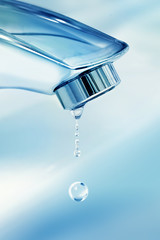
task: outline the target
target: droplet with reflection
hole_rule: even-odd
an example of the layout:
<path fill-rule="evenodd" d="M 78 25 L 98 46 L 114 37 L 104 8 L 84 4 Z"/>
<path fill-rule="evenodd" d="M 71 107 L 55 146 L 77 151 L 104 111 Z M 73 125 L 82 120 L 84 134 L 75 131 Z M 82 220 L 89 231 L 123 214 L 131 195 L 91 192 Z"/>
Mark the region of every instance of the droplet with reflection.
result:
<path fill-rule="evenodd" d="M 73 182 L 69 188 L 69 196 L 70 196 L 72 200 L 79 202 L 81 202 L 85 200 L 87 198 L 88 194 L 88 189 L 87 185 L 83 184 L 85 183 L 79 182 L 74 182 L 74 184 Z"/>

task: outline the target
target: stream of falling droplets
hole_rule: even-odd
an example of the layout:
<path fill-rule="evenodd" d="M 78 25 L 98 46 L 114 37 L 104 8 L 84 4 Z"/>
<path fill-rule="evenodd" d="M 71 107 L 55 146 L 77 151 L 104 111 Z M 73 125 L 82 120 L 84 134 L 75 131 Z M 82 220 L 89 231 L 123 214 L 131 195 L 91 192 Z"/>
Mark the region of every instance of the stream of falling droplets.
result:
<path fill-rule="evenodd" d="M 80 157 L 81 151 L 80 153 L 79 144 L 79 124 L 78 119 L 76 119 L 75 124 L 75 145 L 74 156 L 76 157 Z"/>
<path fill-rule="evenodd" d="M 74 116 L 75 120 L 75 145 L 74 156 L 76 157 L 80 157 L 81 153 L 79 146 L 79 120 L 82 115 L 83 111 L 83 107 L 82 107 L 75 109 L 71 111 L 71 114 Z"/>
<path fill-rule="evenodd" d="M 75 201 L 79 202 L 83 201 L 87 198 L 88 194 L 88 187 L 82 182 L 73 182 L 69 188 L 69 196 Z M 81 107 L 76 109 L 75 109 L 71 111 L 71 113 L 75 119 L 75 145 L 74 156 L 76 157 L 80 157 L 81 153 L 79 146 L 79 120 L 82 115 L 83 111 L 83 107 Z"/>

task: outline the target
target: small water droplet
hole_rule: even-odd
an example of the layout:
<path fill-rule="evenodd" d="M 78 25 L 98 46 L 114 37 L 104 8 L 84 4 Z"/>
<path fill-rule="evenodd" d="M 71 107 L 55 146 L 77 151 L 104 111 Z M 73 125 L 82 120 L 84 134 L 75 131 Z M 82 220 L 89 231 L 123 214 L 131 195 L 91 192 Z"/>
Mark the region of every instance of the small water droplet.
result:
<path fill-rule="evenodd" d="M 76 155 L 76 152 L 80 151 L 77 145 L 75 148 L 74 155 Z"/>
<path fill-rule="evenodd" d="M 75 140 L 75 144 L 78 145 L 79 143 L 79 139 L 77 137 Z"/>
<path fill-rule="evenodd" d="M 80 149 L 79 151 L 77 147 L 74 152 L 74 156 L 76 157 L 80 157 L 81 154 Z"/>
<path fill-rule="evenodd" d="M 75 129 L 77 132 L 79 130 L 79 126 L 76 122 Z M 77 120 L 76 119 L 76 121 L 77 121 Z"/>
<path fill-rule="evenodd" d="M 79 137 L 79 132 L 75 132 L 75 136 L 78 137 Z"/>
<path fill-rule="evenodd" d="M 71 111 L 71 113 L 74 117 L 76 119 L 80 119 L 80 118 L 82 115 L 83 111 L 83 107 L 79 107 L 81 108 L 77 108 Z"/>
<path fill-rule="evenodd" d="M 79 202 L 83 201 L 87 198 L 88 194 L 88 188 L 84 183 L 80 182 L 74 182 L 69 188 L 69 196 L 70 196 L 72 200 Z"/>

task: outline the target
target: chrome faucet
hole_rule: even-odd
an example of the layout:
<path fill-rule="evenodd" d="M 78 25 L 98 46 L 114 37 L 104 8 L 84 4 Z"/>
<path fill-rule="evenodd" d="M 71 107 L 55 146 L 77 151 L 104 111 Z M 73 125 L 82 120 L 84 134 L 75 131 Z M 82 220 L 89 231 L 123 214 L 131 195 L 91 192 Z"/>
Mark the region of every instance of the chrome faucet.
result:
<path fill-rule="evenodd" d="M 114 87 L 121 82 L 112 63 L 128 50 L 128 45 L 124 42 L 118 40 L 110 36 L 72 19 L 57 13 L 32 5 L 14 0 L 0 0 L 0 88 L 13 88 L 29 90 L 49 94 L 56 94 L 64 109 L 72 110 L 81 107 L 89 101 L 114 88 Z"/>

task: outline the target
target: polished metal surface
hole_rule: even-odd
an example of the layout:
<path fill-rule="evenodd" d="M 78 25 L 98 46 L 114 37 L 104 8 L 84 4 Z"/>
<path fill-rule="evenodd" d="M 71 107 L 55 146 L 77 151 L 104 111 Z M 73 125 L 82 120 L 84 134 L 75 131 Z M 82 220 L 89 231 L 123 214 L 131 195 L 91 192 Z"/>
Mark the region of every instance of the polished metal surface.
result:
<path fill-rule="evenodd" d="M 85 72 L 77 77 L 77 78 L 71 80 L 62 85 L 58 86 L 54 91 L 61 103 L 64 109 L 66 109 L 71 110 L 82 106 L 87 103 L 87 102 L 112 89 L 118 84 L 120 83 L 120 79 L 112 63 L 107 64 L 99 67 Z"/>

